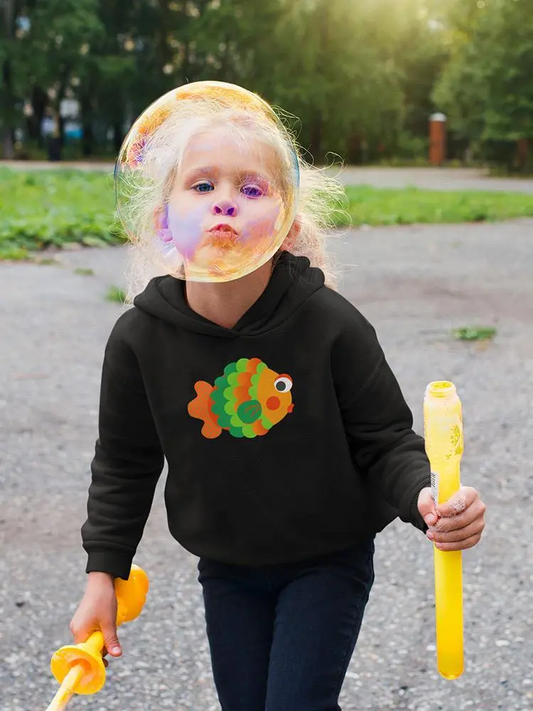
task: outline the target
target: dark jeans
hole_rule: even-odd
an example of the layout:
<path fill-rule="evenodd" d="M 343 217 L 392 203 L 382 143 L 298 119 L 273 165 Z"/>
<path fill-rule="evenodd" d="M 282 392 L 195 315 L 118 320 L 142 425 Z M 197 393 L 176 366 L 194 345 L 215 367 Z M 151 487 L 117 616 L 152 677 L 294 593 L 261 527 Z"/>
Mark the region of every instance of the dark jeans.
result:
<path fill-rule="evenodd" d="M 214 678 L 222 711 L 339 711 L 338 698 L 360 629 L 364 611 L 374 579 L 373 557 L 374 551 L 374 535 L 347 550 L 292 564 L 258 567 L 230 565 L 201 558 L 198 563 L 199 577 L 203 590 L 207 628 Z"/>

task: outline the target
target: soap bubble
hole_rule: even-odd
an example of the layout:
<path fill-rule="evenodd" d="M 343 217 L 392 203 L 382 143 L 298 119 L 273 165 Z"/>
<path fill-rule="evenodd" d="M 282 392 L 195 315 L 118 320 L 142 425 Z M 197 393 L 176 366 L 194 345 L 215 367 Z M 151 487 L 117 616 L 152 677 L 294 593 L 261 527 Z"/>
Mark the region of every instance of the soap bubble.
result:
<path fill-rule="evenodd" d="M 265 264 L 280 248 L 288 237 L 295 218 L 299 186 L 298 158 L 290 134 L 269 105 L 256 94 L 233 84 L 203 81 L 184 85 L 160 97 L 137 119 L 123 142 L 115 168 L 115 189 L 117 212 L 131 241 L 143 249 L 170 274 L 193 281 L 224 282 L 245 276 Z"/>

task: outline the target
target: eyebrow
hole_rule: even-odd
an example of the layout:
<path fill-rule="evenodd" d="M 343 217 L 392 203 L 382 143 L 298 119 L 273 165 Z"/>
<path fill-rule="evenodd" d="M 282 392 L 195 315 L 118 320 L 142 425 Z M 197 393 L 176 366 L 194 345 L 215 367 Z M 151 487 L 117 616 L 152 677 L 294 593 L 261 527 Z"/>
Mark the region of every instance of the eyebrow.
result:
<path fill-rule="evenodd" d="M 192 181 L 199 177 L 203 176 L 216 177 L 219 171 L 213 166 L 203 166 L 188 171 L 184 173 L 182 177 L 183 181 L 187 183 Z"/>
<path fill-rule="evenodd" d="M 184 175 L 184 182 L 190 182 L 197 178 L 202 176 L 217 177 L 220 173 L 220 169 L 215 166 L 205 166 L 193 169 Z M 240 179 L 245 178 L 255 178 L 270 183 L 274 182 L 272 178 L 269 179 L 266 175 L 254 170 L 244 169 L 236 172 L 237 175 Z"/>

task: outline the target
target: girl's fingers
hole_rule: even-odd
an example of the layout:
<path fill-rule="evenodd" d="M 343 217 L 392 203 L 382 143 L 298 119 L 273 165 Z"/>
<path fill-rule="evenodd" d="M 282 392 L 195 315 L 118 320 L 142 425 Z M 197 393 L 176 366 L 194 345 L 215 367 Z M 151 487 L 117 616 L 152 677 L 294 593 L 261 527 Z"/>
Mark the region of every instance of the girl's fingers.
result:
<path fill-rule="evenodd" d="M 94 627 L 80 626 L 77 625 L 75 619 L 70 623 L 69 628 L 71 633 L 75 644 L 77 644 L 85 642 L 93 631 L 94 631 Z"/>
<path fill-rule="evenodd" d="M 444 517 L 438 519 L 437 523 L 430 529 L 439 532 L 446 532 L 463 529 L 478 520 L 482 520 L 486 510 L 485 504 L 479 499 L 475 499 L 475 501 L 463 512 L 454 516 Z"/>
<path fill-rule="evenodd" d="M 484 526 L 484 522 L 482 518 L 481 519 L 477 519 L 465 527 L 463 528 L 450 531 L 441 531 L 440 529 L 436 528 L 429 529 L 426 535 L 432 541 L 442 543 L 454 543 L 466 540 L 476 535 L 480 536 Z"/>
<path fill-rule="evenodd" d="M 459 542 L 443 543 L 437 543 L 435 544 L 438 549 L 444 551 L 455 551 L 468 549 L 474 547 L 479 541 L 481 537 L 481 534 L 477 534 Z"/>
<path fill-rule="evenodd" d="M 478 493 L 474 488 L 464 486 L 459 489 L 449 500 L 441 504 L 438 504 L 437 509 L 439 516 L 444 517 L 452 517 L 460 514 L 471 506 L 478 497 Z"/>

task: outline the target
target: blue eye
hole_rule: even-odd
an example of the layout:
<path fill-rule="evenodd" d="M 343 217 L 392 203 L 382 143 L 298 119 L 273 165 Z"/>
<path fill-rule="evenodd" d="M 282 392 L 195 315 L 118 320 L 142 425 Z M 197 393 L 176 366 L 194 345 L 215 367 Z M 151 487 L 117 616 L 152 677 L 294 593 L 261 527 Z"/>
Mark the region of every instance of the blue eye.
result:
<path fill-rule="evenodd" d="M 246 185 L 242 187 L 242 192 L 248 197 L 252 198 L 256 198 L 260 197 L 264 194 L 262 190 L 258 187 L 253 185 Z"/>
<path fill-rule="evenodd" d="M 213 191 L 214 187 L 210 182 L 204 181 L 202 182 L 197 184 L 193 186 L 194 190 L 201 193 Z"/>

